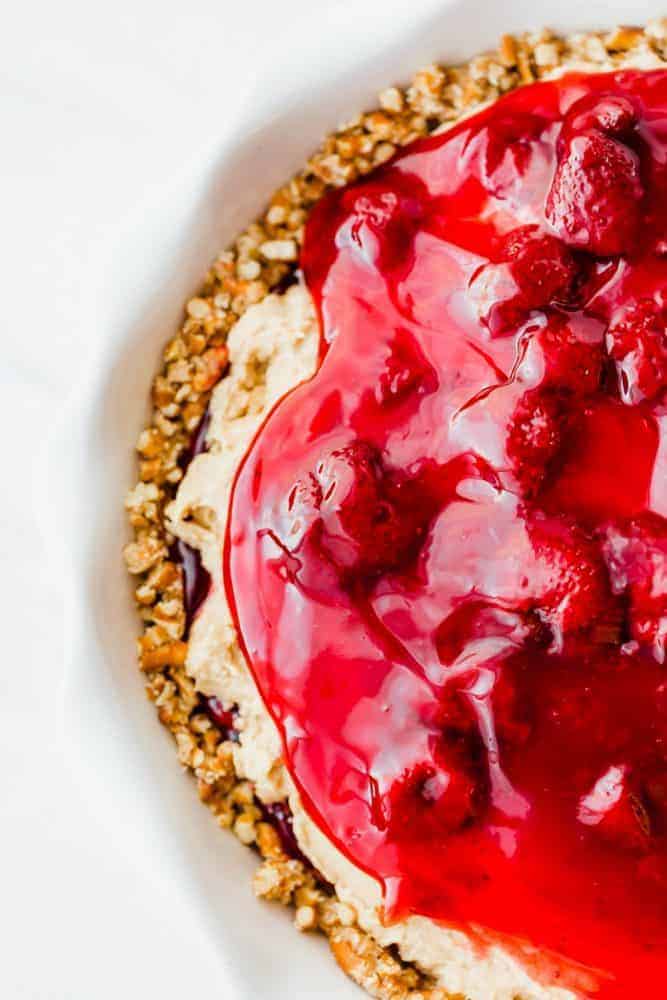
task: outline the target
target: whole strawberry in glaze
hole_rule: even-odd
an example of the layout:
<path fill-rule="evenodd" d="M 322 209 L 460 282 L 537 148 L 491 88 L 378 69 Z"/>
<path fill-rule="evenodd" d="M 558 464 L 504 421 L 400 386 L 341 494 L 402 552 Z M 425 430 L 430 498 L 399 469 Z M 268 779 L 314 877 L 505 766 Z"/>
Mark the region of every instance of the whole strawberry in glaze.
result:
<path fill-rule="evenodd" d="M 585 98 L 575 103 L 568 113 L 563 129 L 564 135 L 571 135 L 592 129 L 596 129 L 612 137 L 628 137 L 637 124 L 637 113 L 632 102 L 628 97 L 617 94 L 609 93 Z"/>
<path fill-rule="evenodd" d="M 340 568 L 361 575 L 370 575 L 390 569 L 404 560 L 422 535 L 423 526 L 404 516 L 388 492 L 388 486 L 379 455 L 368 444 L 356 442 L 348 446 L 335 450 L 321 462 L 315 472 L 321 496 L 318 512 L 321 526 L 320 545 Z"/>
<path fill-rule="evenodd" d="M 568 247 L 553 235 L 543 232 L 537 225 L 527 225 L 511 231 L 501 240 L 498 262 L 486 266 L 475 277 L 471 285 L 471 296 L 476 303 L 481 319 L 494 336 L 503 334 L 521 325 L 532 311 L 565 304 L 572 300 L 580 272 L 579 266 Z"/>
<path fill-rule="evenodd" d="M 500 258 L 510 263 L 510 270 L 519 290 L 518 303 L 526 309 L 540 309 L 550 305 L 566 303 L 570 300 L 579 271 L 578 266 L 569 248 L 560 240 L 550 234 L 541 232 L 537 226 L 529 225 L 512 231 L 504 238 Z"/>
<path fill-rule="evenodd" d="M 557 236 L 570 246 L 601 256 L 630 253 L 636 245 L 639 233 L 641 200 L 643 196 L 638 157 L 629 147 L 597 130 L 587 130 L 566 139 L 546 201 L 546 217 Z"/>

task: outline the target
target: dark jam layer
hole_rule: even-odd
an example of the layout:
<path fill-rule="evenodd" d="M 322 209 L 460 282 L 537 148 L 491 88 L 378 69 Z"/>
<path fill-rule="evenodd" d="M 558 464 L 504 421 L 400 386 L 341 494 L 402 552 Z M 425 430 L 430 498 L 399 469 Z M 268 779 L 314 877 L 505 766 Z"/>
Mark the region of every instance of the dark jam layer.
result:
<path fill-rule="evenodd" d="M 576 75 L 519 90 L 443 135 L 416 142 L 365 181 L 324 198 L 309 221 L 301 264 L 321 317 L 321 364 L 315 377 L 289 394 L 272 412 L 241 467 L 233 495 L 225 557 L 226 588 L 250 667 L 284 741 L 286 759 L 310 815 L 348 858 L 381 881 L 388 920 L 416 912 L 469 930 L 480 945 L 499 938 L 543 979 L 609 999 L 651 995 L 667 975 L 667 456 L 667 73 L 635 71 L 595 76 Z"/>
<path fill-rule="evenodd" d="M 185 628 L 184 639 L 188 637 L 192 623 L 211 589 L 211 578 L 202 561 L 200 551 L 188 545 L 180 539 L 176 539 L 171 547 L 170 558 L 181 567 L 183 578 L 183 599 L 185 614 Z M 207 433 L 210 421 L 210 412 L 207 407 L 200 422 L 194 431 L 188 444 L 179 457 L 179 464 L 184 474 L 197 455 L 207 452 Z"/>

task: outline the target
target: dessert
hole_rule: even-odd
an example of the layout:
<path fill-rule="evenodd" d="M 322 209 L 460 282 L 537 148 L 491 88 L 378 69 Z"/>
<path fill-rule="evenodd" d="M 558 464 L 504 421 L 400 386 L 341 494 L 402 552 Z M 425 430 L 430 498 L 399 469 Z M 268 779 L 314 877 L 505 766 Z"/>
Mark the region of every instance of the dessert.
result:
<path fill-rule="evenodd" d="M 657 27 L 572 40 L 504 41 L 500 53 L 514 85 L 540 61 L 554 78 L 516 89 L 460 121 L 436 95 L 473 78 L 433 69 L 423 140 L 403 132 L 404 149 L 375 140 L 376 170 L 363 180 L 333 170 L 341 152 L 324 153 L 317 166 L 335 190 L 318 192 L 297 219 L 301 274 L 294 274 L 296 239 L 264 239 L 246 259 L 222 258 L 250 288 L 263 257 L 272 276 L 236 322 L 221 318 L 223 292 L 192 300 L 185 331 L 168 349 L 168 368 L 155 387 L 170 409 L 139 442 L 147 463 L 173 417 L 190 405 L 190 445 L 176 439 L 160 486 L 151 475 L 129 498 L 141 532 L 141 505 L 152 505 L 165 534 L 145 532 L 127 551 L 131 569 L 148 574 L 136 593 L 150 627 L 141 643 L 143 667 L 163 678 L 149 689 L 162 710 L 178 685 L 185 711 L 171 719 L 183 760 L 197 771 L 203 799 L 226 798 L 218 813 L 268 858 L 256 880 L 261 895 L 296 900 L 298 926 L 322 925 L 342 966 L 376 996 L 506 998 L 649 995 L 667 966 L 661 947 L 667 923 L 665 640 L 667 632 L 667 508 L 665 283 L 667 255 L 664 211 L 667 85 Z M 382 101 L 400 117 L 407 98 L 392 88 Z M 266 213 L 279 224 L 289 216 L 283 192 Z M 354 126 L 332 148 L 364 148 Z M 176 613 L 156 597 L 165 573 Z M 389 137 L 388 113 L 370 123 Z M 574 59 L 578 47 L 602 59 Z"/>

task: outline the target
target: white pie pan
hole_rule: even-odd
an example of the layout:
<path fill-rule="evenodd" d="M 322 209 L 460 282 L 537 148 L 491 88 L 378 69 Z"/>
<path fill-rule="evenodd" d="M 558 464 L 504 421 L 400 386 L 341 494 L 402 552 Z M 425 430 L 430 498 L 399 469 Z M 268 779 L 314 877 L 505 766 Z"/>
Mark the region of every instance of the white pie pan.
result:
<path fill-rule="evenodd" d="M 46 455 L 47 495 L 52 498 L 53 521 L 46 534 L 60 539 L 53 567 L 67 586 L 68 666 L 60 729 L 70 760 L 77 760 L 90 804 L 102 813 L 112 839 L 137 858 L 149 875 L 173 889 L 173 905 L 182 909 L 183 919 L 210 938 L 226 969 L 221 979 L 232 984 L 225 997 L 296 1000 L 356 997 L 360 993 L 338 970 L 321 940 L 297 935 L 284 909 L 256 902 L 248 886 L 256 858 L 229 834 L 222 834 L 197 798 L 193 783 L 179 771 L 172 743 L 144 696 L 133 645 L 139 630 L 119 549 L 127 537 L 122 500 L 135 475 L 133 444 L 148 412 L 147 393 L 163 342 L 178 328 L 184 300 L 194 292 L 212 257 L 258 213 L 271 191 L 299 167 L 324 133 L 373 102 L 376 92 L 434 59 L 458 61 L 494 44 L 501 33 L 546 25 L 567 31 L 645 21 L 660 12 L 650 3 L 612 0 L 526 0 L 392 3 L 358 0 L 319 7 L 288 46 L 279 65 L 258 81 L 253 96 L 222 139 L 156 180 L 158 190 L 153 202 L 132 213 L 102 247 L 89 283 L 90 301 L 74 315 L 84 315 L 95 338 L 92 363 Z"/>

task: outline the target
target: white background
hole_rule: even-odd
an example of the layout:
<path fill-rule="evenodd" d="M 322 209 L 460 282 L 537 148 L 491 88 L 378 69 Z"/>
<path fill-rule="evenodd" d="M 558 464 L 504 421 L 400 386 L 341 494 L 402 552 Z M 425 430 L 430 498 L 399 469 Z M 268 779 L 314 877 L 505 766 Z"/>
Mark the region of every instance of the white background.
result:
<path fill-rule="evenodd" d="M 91 280 L 90 259 L 103 246 L 105 230 L 149 196 L 154 180 L 172 172 L 189 152 L 224 130 L 241 93 L 263 67 L 262 45 L 283 33 L 304 4 L 255 0 L 251 3 L 114 0 L 112 4 L 62 2 L 3 4 L 0 31 L 0 271 L 2 354 L 0 369 L 3 439 L 1 512 L 3 650 L 0 677 L 0 989 L 3 1000 L 92 1000 L 230 995 L 209 942 L 184 933 L 176 912 L 110 843 L 109 832 L 96 822 L 60 755 L 57 729 L 62 667 L 62 587 L 44 552 L 38 529 L 49 495 L 32 498 L 32 460 L 82 370 L 95 327 L 85 322 L 82 279 Z"/>
<path fill-rule="evenodd" d="M 341 18 L 358 18 L 360 34 L 382 28 L 371 19 L 378 5 L 361 0 L 323 3 L 301 0 L 116 0 L 109 4 L 71 0 L 46 3 L 0 0 L 0 394 L 3 435 L 0 513 L 2 640 L 0 674 L 0 996 L 5 1000 L 103 1000 L 233 996 L 212 943 L 181 925 L 177 908 L 170 906 L 169 885 L 160 891 L 114 843 L 113 831 L 99 822 L 61 753 L 58 729 L 63 673 L 63 588 L 57 567 L 50 563 L 41 530 L 48 521 L 49 493 L 33 466 L 68 395 L 77 388 L 96 334 L 93 303 L 96 277 L 104 289 L 106 233 L 126 216 L 136 215 L 152 188 L 232 125 L 250 91 L 279 74 L 286 61 L 324 57 L 327 35 Z M 386 16 L 411 4 L 384 2 Z"/>

